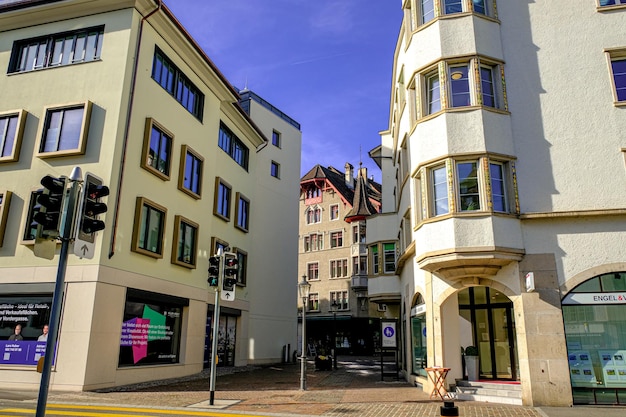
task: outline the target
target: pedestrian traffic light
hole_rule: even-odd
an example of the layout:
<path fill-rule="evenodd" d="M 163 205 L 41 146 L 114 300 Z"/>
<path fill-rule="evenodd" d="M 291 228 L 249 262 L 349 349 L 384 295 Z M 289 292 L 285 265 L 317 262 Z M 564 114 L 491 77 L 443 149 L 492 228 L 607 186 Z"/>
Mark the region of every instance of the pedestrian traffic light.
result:
<path fill-rule="evenodd" d="M 219 285 L 220 263 L 220 256 L 211 256 L 209 259 L 208 278 L 208 282 L 211 287 L 216 287 Z"/>
<path fill-rule="evenodd" d="M 236 253 L 224 253 L 224 279 L 222 287 L 224 291 L 233 291 L 235 286 L 237 282 L 238 264 L 238 259 Z"/>
<path fill-rule="evenodd" d="M 64 177 L 57 178 L 50 175 L 45 175 L 40 182 L 44 187 L 41 194 L 37 198 L 36 204 L 34 208 L 35 212 L 33 216 L 34 221 L 32 225 L 37 227 L 36 239 L 46 239 L 59 237 L 59 234 L 66 195 L 66 190 L 68 179 Z"/>
<path fill-rule="evenodd" d="M 96 232 L 104 229 L 105 225 L 104 221 L 98 219 L 98 215 L 106 212 L 107 208 L 106 204 L 102 202 L 102 198 L 109 195 L 109 188 L 103 184 L 103 180 L 87 172 L 83 186 L 83 190 L 82 203 L 79 209 L 77 217 L 77 223 L 78 229 L 77 234 L 77 238 L 81 240 L 93 243 Z"/>

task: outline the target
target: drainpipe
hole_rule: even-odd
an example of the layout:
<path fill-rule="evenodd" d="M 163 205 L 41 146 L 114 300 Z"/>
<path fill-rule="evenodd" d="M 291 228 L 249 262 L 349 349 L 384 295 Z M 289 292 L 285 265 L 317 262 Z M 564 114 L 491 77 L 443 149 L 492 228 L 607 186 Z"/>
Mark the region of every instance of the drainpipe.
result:
<path fill-rule="evenodd" d="M 115 209 L 113 213 L 113 227 L 110 246 L 109 259 L 112 258 L 115 252 L 116 234 L 118 223 L 122 184 L 125 171 L 125 165 L 131 119 L 132 111 L 134 102 L 135 90 L 138 68 L 138 63 L 141 46 L 141 42 L 144 22 L 162 8 L 162 0 L 154 0 L 158 2 L 157 7 L 141 19 L 137 38 L 133 72 L 131 80 L 130 96 L 128 106 L 124 134 L 122 152 L 122 156 L 118 178 L 117 186 L 117 190 L 115 202 Z"/>

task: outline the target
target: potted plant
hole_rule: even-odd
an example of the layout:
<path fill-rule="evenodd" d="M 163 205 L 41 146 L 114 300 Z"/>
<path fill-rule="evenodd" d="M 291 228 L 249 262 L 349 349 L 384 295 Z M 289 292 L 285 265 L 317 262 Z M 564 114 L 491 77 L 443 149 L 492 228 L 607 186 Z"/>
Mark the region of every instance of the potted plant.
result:
<path fill-rule="evenodd" d="M 464 351 L 465 360 L 466 364 L 468 379 L 470 381 L 477 381 L 479 378 L 479 352 L 477 346 L 467 346 Z"/>

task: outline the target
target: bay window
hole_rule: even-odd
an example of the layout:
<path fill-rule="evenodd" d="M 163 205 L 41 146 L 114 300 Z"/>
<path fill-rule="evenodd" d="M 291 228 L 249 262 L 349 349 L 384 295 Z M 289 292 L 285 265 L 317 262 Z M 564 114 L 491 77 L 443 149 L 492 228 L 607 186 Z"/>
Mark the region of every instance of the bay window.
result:
<path fill-rule="evenodd" d="M 424 203 L 415 219 L 421 221 L 443 215 L 477 212 L 491 212 L 515 214 L 513 210 L 516 205 L 510 202 L 516 195 L 514 172 L 514 161 L 505 159 L 498 159 L 483 155 L 470 160 L 465 158 L 457 160 L 453 157 L 435 163 L 419 169 L 416 178 L 416 199 Z M 420 185 L 427 181 L 428 187 Z"/>

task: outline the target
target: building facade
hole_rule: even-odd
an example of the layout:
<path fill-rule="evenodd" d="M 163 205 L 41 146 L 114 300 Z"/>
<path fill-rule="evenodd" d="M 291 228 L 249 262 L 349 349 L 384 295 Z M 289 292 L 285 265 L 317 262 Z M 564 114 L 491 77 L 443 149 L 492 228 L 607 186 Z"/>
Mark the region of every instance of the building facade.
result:
<path fill-rule="evenodd" d="M 0 366 L 0 385 L 7 387 L 38 387 L 37 354 L 27 353 L 48 321 L 59 256 L 50 261 L 36 256 L 35 231 L 31 226 L 43 175 L 68 176 L 76 166 L 101 178 L 110 189 L 107 212 L 101 216 L 107 227 L 97 235 L 92 260 L 70 255 L 65 276 L 63 308 L 50 389 L 86 390 L 197 373 L 208 364 L 214 292 L 207 284 L 208 258 L 221 249 L 236 253 L 240 263 L 235 299 L 222 303 L 219 332 L 220 365 L 281 362 L 284 346 L 295 346 L 297 329 L 294 276 L 298 273 L 294 249 L 297 235 L 280 231 L 297 229 L 297 195 L 301 133 L 298 124 L 278 111 L 269 111 L 258 95 L 234 89 L 162 1 L 145 0 L 69 1 L 7 1 L 0 6 L 0 92 L 0 269 L 1 339 L 6 340 L 16 325 L 21 323 L 23 339 L 6 354 Z M 293 258 L 265 249 L 269 241 Z M 273 168 L 280 163 L 280 176 Z"/>
<path fill-rule="evenodd" d="M 519 403 L 527 405 L 567 405 L 583 403 L 626 403 L 625 329 L 626 292 L 626 194 L 622 193 L 626 180 L 623 108 L 626 104 L 626 37 L 626 5 L 621 1 L 577 0 L 566 9 L 555 1 L 514 2 L 490 0 L 402 0 L 404 18 L 395 50 L 388 129 L 381 133 L 381 146 L 370 152 L 383 171 L 382 214 L 368 222 L 368 239 L 396 238 L 399 249 L 395 279 L 369 279 L 369 298 L 395 295 L 400 302 L 388 305 L 400 322 L 402 365 L 406 378 L 430 390 L 426 367 L 449 367 L 448 384 L 461 384 L 466 375 L 462 351 L 470 345 L 478 350 L 480 382 L 503 382 L 520 387 Z M 489 401 L 509 401 L 490 397 Z"/>
<path fill-rule="evenodd" d="M 337 354 L 372 354 L 379 345 L 379 318 L 378 305 L 369 303 L 367 293 L 367 280 L 368 274 L 366 238 L 367 234 L 367 219 L 379 212 L 381 185 L 367 178 L 366 168 L 359 169 L 356 176 L 352 164 L 346 163 L 344 173 L 332 167 L 315 166 L 300 179 L 299 233 L 298 258 L 300 275 L 305 276 L 311 286 L 306 315 L 306 331 L 309 353 L 328 355 L 333 351 Z"/>

